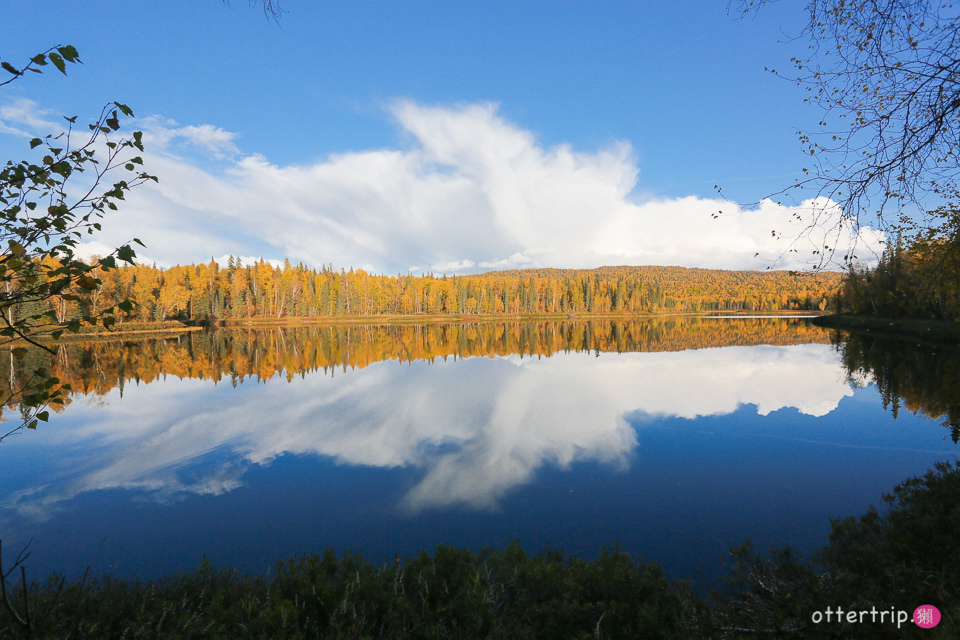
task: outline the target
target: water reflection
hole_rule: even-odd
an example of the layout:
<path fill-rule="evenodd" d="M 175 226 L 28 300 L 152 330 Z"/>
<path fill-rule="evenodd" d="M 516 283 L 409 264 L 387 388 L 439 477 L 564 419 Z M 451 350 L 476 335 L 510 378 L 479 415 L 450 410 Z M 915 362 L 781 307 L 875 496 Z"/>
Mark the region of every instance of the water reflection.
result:
<path fill-rule="evenodd" d="M 147 578 L 194 566 L 205 554 L 217 563 L 260 572 L 282 555 L 349 547 L 379 559 L 443 543 L 461 546 L 503 545 L 518 538 L 534 550 L 545 542 L 587 556 L 618 540 L 625 550 L 656 560 L 674 577 L 716 573 L 728 547 L 751 537 L 759 547 L 787 543 L 805 551 L 826 543 L 828 518 L 862 512 L 888 488 L 956 450 L 925 420 L 905 412 L 892 420 L 872 380 L 891 367 L 861 368 L 852 385 L 843 359 L 873 346 L 838 352 L 827 332 L 790 319 L 660 319 L 642 322 L 555 322 L 429 326 L 339 327 L 202 332 L 167 340 L 70 345 L 49 363 L 76 391 L 65 411 L 39 430 L 11 437 L 0 446 L 0 532 L 12 549 L 34 539 L 31 570 L 40 575 L 56 569 L 78 577 L 87 565 Z M 14 359 L 0 377 L 14 388 L 23 375 Z M 938 407 L 924 395 L 920 407 Z M 953 376 L 945 363 L 936 375 Z"/>
<path fill-rule="evenodd" d="M 400 507 L 408 513 L 455 505 L 484 510 L 496 509 L 504 494 L 528 482 L 547 464 L 562 469 L 581 461 L 627 470 L 638 443 L 637 427 L 656 418 L 728 415 L 744 405 L 754 405 L 759 416 L 790 407 L 805 415 L 824 416 L 853 393 L 829 344 L 735 346 L 612 354 L 612 349 L 658 346 L 677 349 L 685 336 L 696 344 L 772 340 L 783 342 L 825 339 L 825 334 L 798 322 L 679 319 L 672 323 L 484 325 L 477 327 L 328 328 L 288 332 L 212 333 L 173 341 L 75 346 L 65 364 L 74 363 L 75 387 L 90 389 L 85 402 L 74 401 L 56 425 L 12 440 L 0 453 L 17 464 L 5 465 L 3 510 L 42 521 L 82 493 L 112 489 L 137 490 L 139 497 L 166 504 L 191 494 L 219 495 L 242 486 L 246 472 L 286 454 L 320 455 L 346 465 L 416 469 L 418 478 L 401 499 Z M 260 367 L 256 379 L 268 384 L 211 385 L 226 369 L 238 383 Z M 54 467 L 42 463 L 53 451 L 59 463 Z M 406 354 L 391 363 L 381 354 Z M 185 374 L 182 380 L 165 377 L 174 370 Z M 330 332 L 344 333 L 332 344 Z M 452 350 L 457 359 L 438 357 Z M 130 385 L 130 379 L 155 383 Z"/>
<path fill-rule="evenodd" d="M 927 344 L 872 336 L 868 334 L 836 332 L 833 339 L 851 381 L 874 380 L 883 400 L 884 407 L 889 409 L 896 419 L 903 408 L 939 421 L 947 428 L 954 443 L 960 442 L 960 350 L 955 346 Z"/>
<path fill-rule="evenodd" d="M 524 322 L 483 322 L 454 325 L 339 325 L 299 328 L 219 330 L 185 334 L 165 340 L 105 341 L 59 345 L 55 358 L 40 350 L 31 350 L 25 358 L 0 357 L 0 398 L 16 397 L 35 368 L 43 366 L 80 393 L 104 394 L 131 383 L 151 382 L 171 376 L 229 382 L 235 386 L 247 380 L 267 381 L 279 374 L 289 381 L 295 376 L 320 371 L 332 376 L 339 370 L 362 368 L 381 361 L 409 362 L 517 355 L 547 356 L 568 352 L 663 352 L 736 345 L 781 345 L 828 342 L 828 334 L 800 319 L 746 318 L 719 319 L 677 316 L 652 318 L 634 322 L 609 320 Z"/>

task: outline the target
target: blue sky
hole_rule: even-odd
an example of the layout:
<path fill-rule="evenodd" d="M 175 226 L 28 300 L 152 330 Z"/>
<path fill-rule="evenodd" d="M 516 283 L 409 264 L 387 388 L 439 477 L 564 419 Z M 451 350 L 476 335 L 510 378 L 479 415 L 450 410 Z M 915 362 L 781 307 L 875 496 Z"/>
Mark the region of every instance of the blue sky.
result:
<path fill-rule="evenodd" d="M 7 159 L 25 156 L 27 135 L 49 134 L 64 114 L 93 119 L 106 101 L 124 101 L 138 116 L 130 125 L 146 131 L 148 169 L 161 180 L 157 187 L 141 187 L 86 250 L 95 254 L 137 235 L 148 245 L 140 255 L 161 265 L 203 261 L 229 254 L 386 272 L 465 272 L 524 266 L 594 267 L 606 264 L 673 264 L 727 268 L 797 267 L 810 260 L 807 238 L 790 254 L 789 240 L 774 241 L 771 230 L 794 239 L 801 229 L 788 221 L 804 202 L 750 206 L 799 177 L 805 161 L 795 131 L 815 128 L 820 113 L 802 101 L 804 90 L 767 72 L 764 67 L 788 69 L 790 56 L 806 52 L 806 41 L 788 41 L 803 30 L 801 3 L 774 3 L 745 20 L 729 14 L 723 0 L 678 2 L 282 1 L 286 12 L 277 25 L 240 0 L 228 7 L 217 0 L 134 3 L 107 0 L 93 5 L 61 1 L 9 4 L 0 10 L 0 58 L 20 67 L 29 56 L 55 44 L 73 44 L 85 63 L 67 71 L 29 77 L 0 89 L 0 150 Z M 720 183 L 731 202 L 717 200 L 714 185 Z"/>

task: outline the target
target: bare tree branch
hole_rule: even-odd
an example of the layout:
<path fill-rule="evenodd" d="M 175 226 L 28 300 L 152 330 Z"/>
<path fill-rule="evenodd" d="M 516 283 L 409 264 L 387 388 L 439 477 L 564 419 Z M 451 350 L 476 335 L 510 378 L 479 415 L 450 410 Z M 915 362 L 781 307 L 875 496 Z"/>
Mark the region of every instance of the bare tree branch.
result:
<path fill-rule="evenodd" d="M 262 7 L 264 14 L 267 18 L 276 22 L 279 20 L 286 11 L 281 8 L 280 0 L 248 0 L 249 6 L 254 7 L 260 4 Z M 223 3 L 228 6 L 230 5 L 230 0 L 223 0 Z"/>
<path fill-rule="evenodd" d="M 954 4 L 945 0 L 809 0 L 807 7 L 810 19 L 803 33 L 810 40 L 809 57 L 792 58 L 793 69 L 788 72 L 769 69 L 778 76 L 796 83 L 808 93 L 805 100 L 818 106 L 824 111 L 817 130 L 796 132 L 811 160 L 798 181 L 773 195 L 773 199 L 810 191 L 840 205 L 841 218 L 826 210 L 814 212 L 814 222 L 831 224 L 837 230 L 846 225 L 854 233 L 865 226 L 891 233 L 914 234 L 928 227 L 932 221 L 923 213 L 947 202 L 956 194 L 960 172 L 960 13 Z M 774 0 L 738 0 L 737 11 L 747 14 Z M 823 256 L 831 259 L 834 253 L 825 245 Z"/>

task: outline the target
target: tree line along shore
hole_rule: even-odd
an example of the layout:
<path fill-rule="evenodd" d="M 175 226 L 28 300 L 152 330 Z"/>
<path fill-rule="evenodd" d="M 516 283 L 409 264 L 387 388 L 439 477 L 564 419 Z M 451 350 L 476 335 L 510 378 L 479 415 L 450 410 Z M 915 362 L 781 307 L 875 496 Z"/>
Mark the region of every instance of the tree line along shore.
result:
<path fill-rule="evenodd" d="M 231 258 L 225 268 L 215 262 L 166 268 L 138 264 L 91 273 L 99 285 L 90 291 L 72 292 L 8 309 L 16 315 L 49 312 L 60 324 L 81 316 L 93 317 L 127 299 L 135 304 L 132 310 L 117 315 L 117 330 L 125 323 L 161 323 L 175 319 L 188 324 L 295 318 L 360 318 L 412 316 L 523 316 L 553 314 L 620 314 L 730 312 L 826 311 L 834 306 L 841 282 L 839 272 L 805 273 L 778 271 L 728 271 L 674 267 L 606 267 L 588 270 L 546 269 L 513 270 L 472 275 L 374 275 L 361 270 L 312 269 L 286 261 L 281 267 L 262 260 L 246 265 Z"/>

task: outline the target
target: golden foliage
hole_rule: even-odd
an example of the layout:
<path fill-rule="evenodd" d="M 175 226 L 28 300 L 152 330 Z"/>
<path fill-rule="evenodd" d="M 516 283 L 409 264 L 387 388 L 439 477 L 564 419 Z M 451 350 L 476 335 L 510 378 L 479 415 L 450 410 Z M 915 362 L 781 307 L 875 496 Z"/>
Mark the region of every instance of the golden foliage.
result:
<path fill-rule="evenodd" d="M 606 267 L 590 270 L 534 269 L 463 276 L 407 275 L 390 276 L 372 275 L 360 270 L 308 269 L 302 265 L 272 266 L 264 261 L 245 266 L 231 260 L 226 269 L 214 263 L 161 269 L 141 264 L 99 274 L 102 283 L 96 297 L 73 304 L 72 312 L 78 313 L 83 305 L 109 306 L 127 298 L 138 305 L 126 318 L 143 322 L 175 318 L 190 321 L 216 321 L 241 318 L 318 317 L 397 315 L 507 315 L 557 313 L 610 313 L 631 314 L 673 312 L 823 310 L 835 296 L 840 277 L 837 273 L 798 273 L 779 271 L 727 271 L 673 267 Z"/>

